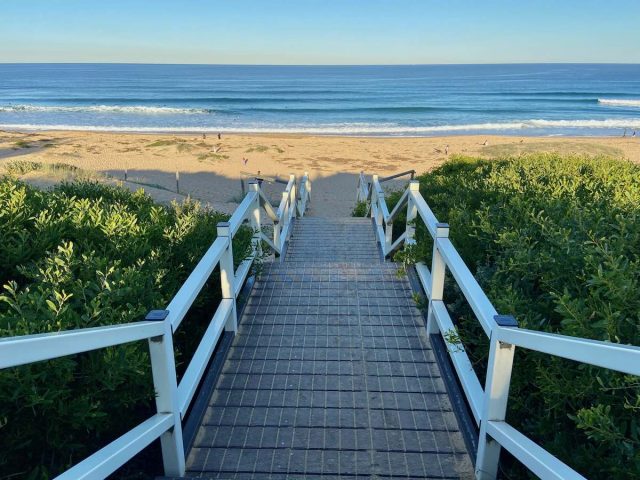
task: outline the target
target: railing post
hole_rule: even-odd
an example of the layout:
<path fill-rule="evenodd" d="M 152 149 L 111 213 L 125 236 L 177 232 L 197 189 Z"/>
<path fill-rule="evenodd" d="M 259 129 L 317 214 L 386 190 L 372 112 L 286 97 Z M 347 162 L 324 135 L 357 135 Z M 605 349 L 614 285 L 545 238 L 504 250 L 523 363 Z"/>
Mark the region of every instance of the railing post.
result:
<path fill-rule="evenodd" d="M 292 219 L 296 217 L 296 200 L 297 196 L 296 177 L 293 173 L 290 176 L 291 187 L 289 200 L 290 206 L 292 209 L 290 214 Z"/>
<path fill-rule="evenodd" d="M 217 225 L 217 233 L 218 237 L 227 237 L 227 244 L 224 252 L 221 257 L 219 262 L 220 270 L 221 292 L 223 299 L 233 299 L 233 307 L 225 326 L 225 331 L 237 332 L 237 318 L 235 292 L 234 285 L 235 285 L 233 253 L 232 248 L 232 237 L 230 229 L 230 224 L 227 222 L 219 222 Z"/>
<path fill-rule="evenodd" d="M 288 203 L 288 197 L 290 192 L 284 191 L 282 194 L 282 199 L 281 203 L 283 206 L 280 222 L 281 229 L 280 236 L 281 236 L 280 240 L 282 243 L 281 248 L 284 246 L 284 242 L 286 242 L 286 238 L 282 238 L 282 232 L 289 224 L 289 209 L 290 207 Z"/>
<path fill-rule="evenodd" d="M 409 182 L 409 193 L 407 203 L 406 231 L 405 242 L 408 245 L 415 244 L 415 223 L 417 216 L 417 207 L 413 199 L 413 193 L 415 192 L 419 193 L 419 182 L 413 180 Z"/>
<path fill-rule="evenodd" d="M 174 426 L 160 436 L 164 471 L 166 476 L 183 476 L 185 472 L 185 461 L 180 410 L 178 403 L 178 395 L 174 352 L 172 338 L 172 329 L 167 317 L 169 312 L 165 310 L 153 310 L 147 315 L 145 320 L 163 321 L 164 325 L 164 332 L 162 336 L 149 338 L 149 347 L 153 381 L 156 394 L 156 407 L 158 413 L 164 413 L 173 414 Z"/>
<path fill-rule="evenodd" d="M 276 246 L 281 249 L 281 222 L 277 219 L 276 218 L 273 222 L 273 241 Z"/>
<path fill-rule="evenodd" d="M 392 222 L 385 223 L 385 245 L 384 249 L 385 253 L 389 252 L 390 251 L 393 240 L 393 222 L 391 221 Z"/>
<path fill-rule="evenodd" d="M 252 242 L 253 252 L 257 256 L 262 256 L 261 224 L 260 197 L 260 188 L 257 182 L 249 182 L 249 191 L 256 192 L 256 199 L 252 208 L 251 221 L 251 226 L 254 232 Z"/>
<path fill-rule="evenodd" d="M 300 217 L 303 217 L 306 211 L 306 207 L 309 196 L 309 181 L 308 172 L 305 171 L 302 178 L 301 187 L 301 191 L 300 208 L 299 213 Z"/>
<path fill-rule="evenodd" d="M 429 304 L 426 329 L 428 334 L 439 333 L 439 327 L 434 312 L 433 305 L 433 301 L 443 301 L 443 295 L 444 285 L 446 270 L 446 264 L 438 248 L 438 240 L 441 238 L 448 238 L 449 234 L 449 225 L 446 223 L 436 223 L 436 234 L 434 238 L 431 275 L 431 297 L 429 300 Z"/>
<path fill-rule="evenodd" d="M 305 203 L 305 210 L 306 208 L 306 203 L 311 202 L 311 183 L 308 172 L 306 170 L 304 173 L 305 179 L 306 177 L 305 184 L 305 194 L 306 198 Z"/>
<path fill-rule="evenodd" d="M 370 190 L 371 203 L 371 207 L 370 212 L 371 218 L 374 218 L 377 223 L 378 200 L 377 191 L 374 187 L 378 180 L 378 175 L 373 175 Z"/>
<path fill-rule="evenodd" d="M 515 346 L 497 340 L 495 333 L 501 328 L 517 327 L 517 323 L 512 316 L 495 316 L 497 325 L 492 329 L 490 341 L 490 350 L 487 369 L 483 408 L 481 415 L 480 430 L 475 472 L 476 480 L 495 480 L 498 472 L 498 465 L 501 445 L 486 434 L 488 421 L 504 421 L 506 414 L 515 347 Z"/>

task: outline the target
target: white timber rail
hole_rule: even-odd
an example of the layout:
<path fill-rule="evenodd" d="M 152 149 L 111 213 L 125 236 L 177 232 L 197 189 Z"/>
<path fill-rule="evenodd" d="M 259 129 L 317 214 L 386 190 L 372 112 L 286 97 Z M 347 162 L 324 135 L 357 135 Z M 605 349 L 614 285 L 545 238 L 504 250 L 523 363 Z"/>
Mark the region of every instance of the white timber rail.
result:
<path fill-rule="evenodd" d="M 94 479 L 107 477 L 155 440 L 160 437 L 164 469 L 166 476 L 182 476 L 185 472 L 185 456 L 182 434 L 182 423 L 220 337 L 225 330 L 235 334 L 237 327 L 236 299 L 251 269 L 252 263 L 261 253 L 263 240 L 279 254 L 284 248 L 293 218 L 304 213 L 310 195 L 311 183 L 307 174 L 301 179 L 300 196 L 296 196 L 296 178 L 292 174 L 277 212 L 265 197 L 257 182 L 251 183 L 248 192 L 229 220 L 218 224 L 217 237 L 165 309 L 150 311 L 145 320 L 133 323 L 6 338 L 0 339 L 0 368 L 8 368 L 142 340 L 148 340 L 153 381 L 156 394 L 156 414 L 56 478 L 60 480 Z M 211 274 L 219 265 L 222 298 L 179 384 L 177 380 L 173 343 L 173 335 Z M 232 242 L 234 236 L 246 222 L 253 229 L 252 253 L 234 270 Z M 262 231 L 261 208 L 274 220 L 274 241 L 270 240 Z"/>
<path fill-rule="evenodd" d="M 478 480 L 492 480 L 497 478 L 500 449 L 505 448 L 534 474 L 544 479 L 585 479 L 580 474 L 538 445 L 505 421 L 515 348 L 519 347 L 640 377 L 640 347 L 574 337 L 519 328 L 514 317 L 499 314 L 449 239 L 449 224 L 440 223 L 420 193 L 418 181 L 412 180 L 390 213 L 379 177 L 373 174 L 370 184 L 361 172 L 357 189 L 357 201 L 368 201 L 378 240 L 385 257 L 403 246 L 415 243 L 415 222 L 418 217 L 423 222 L 433 241 L 432 268 L 422 263 L 415 264 L 416 272 L 428 299 L 427 334 L 441 335 L 479 430 L 479 438 L 475 473 Z M 484 389 L 474 370 L 443 300 L 444 283 L 447 270 L 451 274 L 473 311 L 477 320 L 489 339 L 490 350 Z M 406 230 L 393 241 L 393 221 L 406 206 Z"/>

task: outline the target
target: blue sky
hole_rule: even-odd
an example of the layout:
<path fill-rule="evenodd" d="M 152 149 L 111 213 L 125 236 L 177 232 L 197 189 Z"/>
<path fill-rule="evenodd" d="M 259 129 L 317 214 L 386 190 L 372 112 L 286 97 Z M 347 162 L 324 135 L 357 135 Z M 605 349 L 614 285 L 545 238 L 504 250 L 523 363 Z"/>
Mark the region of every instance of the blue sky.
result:
<path fill-rule="evenodd" d="M 0 62 L 96 62 L 299 64 L 497 63 L 526 62 L 619 62 L 640 63 L 640 0 L 254 0 L 1 0 L 0 5 Z"/>

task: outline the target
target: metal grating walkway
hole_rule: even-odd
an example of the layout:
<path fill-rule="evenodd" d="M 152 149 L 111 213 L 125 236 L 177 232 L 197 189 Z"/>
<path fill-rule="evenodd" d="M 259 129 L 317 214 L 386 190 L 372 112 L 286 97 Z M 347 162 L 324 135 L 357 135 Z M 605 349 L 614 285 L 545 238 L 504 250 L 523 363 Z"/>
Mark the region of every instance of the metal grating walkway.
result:
<path fill-rule="evenodd" d="M 285 262 L 267 264 L 249 299 L 236 336 L 187 461 L 187 477 L 237 479 L 396 478 L 472 478 L 473 469 L 424 330 L 422 317 L 412 301 L 409 283 L 397 277 L 394 263 L 381 263 L 370 219 L 325 219 L 312 217 L 297 220 Z"/>

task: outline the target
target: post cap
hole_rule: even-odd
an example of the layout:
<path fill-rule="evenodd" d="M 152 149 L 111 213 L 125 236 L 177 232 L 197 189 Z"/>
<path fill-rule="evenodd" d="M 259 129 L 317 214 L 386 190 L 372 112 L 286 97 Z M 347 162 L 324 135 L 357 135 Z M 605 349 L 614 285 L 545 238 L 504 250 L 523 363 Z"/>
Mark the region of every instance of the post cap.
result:
<path fill-rule="evenodd" d="M 152 310 L 147 313 L 145 320 L 154 321 L 164 321 L 167 317 L 169 315 L 169 311 L 167 310 Z"/>
<path fill-rule="evenodd" d="M 411 180 L 409 183 L 409 190 L 412 191 L 419 191 L 419 181 L 417 180 Z"/>
<path fill-rule="evenodd" d="M 228 222 L 218 222 L 217 225 L 217 232 L 218 236 L 229 236 L 230 234 L 230 223 Z"/>
<path fill-rule="evenodd" d="M 436 224 L 436 237 L 440 238 L 444 238 L 448 237 L 449 233 L 449 223 L 439 222 L 437 223 Z"/>
<path fill-rule="evenodd" d="M 496 315 L 495 314 L 494 319 L 497 324 L 502 327 L 518 327 L 518 323 L 514 316 L 508 315 Z"/>

